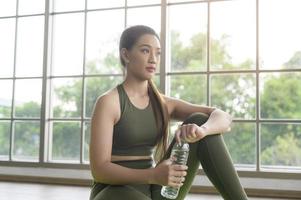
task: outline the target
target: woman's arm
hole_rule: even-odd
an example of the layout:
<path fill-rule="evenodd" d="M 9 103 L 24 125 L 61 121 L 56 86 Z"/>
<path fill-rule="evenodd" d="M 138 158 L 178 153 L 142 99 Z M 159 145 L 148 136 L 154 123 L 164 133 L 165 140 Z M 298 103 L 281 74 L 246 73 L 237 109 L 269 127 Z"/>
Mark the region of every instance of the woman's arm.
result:
<path fill-rule="evenodd" d="M 188 103 L 188 102 L 164 96 L 167 104 L 168 111 L 172 119 L 180 120 L 182 121 L 186 119 L 190 115 L 196 112 L 200 112 L 208 115 L 210 119 L 200 127 L 194 124 L 189 124 L 181 126 L 176 132 L 176 137 L 178 142 L 180 142 L 180 136 L 189 142 L 195 142 L 201 139 L 207 135 L 227 132 L 231 129 L 230 126 L 232 122 L 232 116 L 227 113 L 219 109 L 211 107 Z"/>
<path fill-rule="evenodd" d="M 183 166 L 171 166 L 168 160 L 155 168 L 143 169 L 132 169 L 115 164 L 111 162 L 113 130 L 114 125 L 120 117 L 120 111 L 117 91 L 101 96 L 95 105 L 92 117 L 91 124 L 90 160 L 90 165 L 93 177 L 95 181 L 107 184 L 129 184 L 133 183 L 138 184 L 157 184 L 175 186 L 179 185 L 179 179 L 172 179 L 176 176 L 185 176 L 185 174 Z"/>

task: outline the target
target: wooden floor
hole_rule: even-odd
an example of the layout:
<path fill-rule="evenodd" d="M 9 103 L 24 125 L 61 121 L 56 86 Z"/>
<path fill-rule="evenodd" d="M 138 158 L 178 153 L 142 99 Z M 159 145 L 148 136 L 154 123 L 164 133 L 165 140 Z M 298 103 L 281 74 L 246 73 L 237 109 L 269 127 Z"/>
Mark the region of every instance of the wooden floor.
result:
<path fill-rule="evenodd" d="M 59 185 L 35 184 L 27 183 L 7 182 L 0 182 L 0 199 L 3 200 L 89 200 L 89 195 L 90 187 L 69 186 Z M 221 196 L 213 195 L 203 195 L 189 194 L 185 200 L 222 200 Z M 250 200 L 275 200 L 277 199 L 261 198 L 250 198 Z M 280 199 L 283 200 L 285 199 Z"/>

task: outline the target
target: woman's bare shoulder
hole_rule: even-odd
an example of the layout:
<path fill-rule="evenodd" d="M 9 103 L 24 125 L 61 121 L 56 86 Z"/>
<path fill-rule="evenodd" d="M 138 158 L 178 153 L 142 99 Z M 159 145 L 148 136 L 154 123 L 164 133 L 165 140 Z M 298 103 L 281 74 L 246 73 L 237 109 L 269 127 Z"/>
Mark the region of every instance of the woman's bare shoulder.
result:
<path fill-rule="evenodd" d="M 98 97 L 95 105 L 94 112 L 103 111 L 107 113 L 109 115 L 114 116 L 115 121 L 116 120 L 118 119 L 120 114 L 119 97 L 117 88 L 116 87 L 107 91 Z"/>
<path fill-rule="evenodd" d="M 118 93 L 116 86 L 115 88 L 113 88 L 100 95 L 97 99 L 97 104 L 98 102 L 103 103 L 112 103 L 112 101 L 115 102 L 113 101 L 118 101 L 118 96 L 119 98 Z"/>

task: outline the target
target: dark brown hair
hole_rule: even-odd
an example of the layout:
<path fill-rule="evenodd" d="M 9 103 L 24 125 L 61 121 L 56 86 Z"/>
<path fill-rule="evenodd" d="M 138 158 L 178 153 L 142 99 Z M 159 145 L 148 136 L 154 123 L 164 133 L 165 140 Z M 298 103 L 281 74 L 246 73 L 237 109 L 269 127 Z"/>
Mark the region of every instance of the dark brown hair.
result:
<path fill-rule="evenodd" d="M 158 161 L 162 159 L 167 150 L 168 142 L 168 125 L 169 119 L 166 104 L 163 97 L 155 85 L 152 80 L 148 80 L 148 92 L 151 104 L 153 108 L 154 114 L 156 119 L 156 123 L 158 131 L 156 150 L 154 156 L 155 160 Z M 125 67 L 126 65 L 121 55 L 122 48 L 129 50 L 133 47 L 140 37 L 146 34 L 153 35 L 159 39 L 159 37 L 155 31 L 151 28 L 147 26 L 141 25 L 135 25 L 137 26 L 132 26 L 124 30 L 121 36 L 119 46 L 120 60 L 122 65 Z"/>

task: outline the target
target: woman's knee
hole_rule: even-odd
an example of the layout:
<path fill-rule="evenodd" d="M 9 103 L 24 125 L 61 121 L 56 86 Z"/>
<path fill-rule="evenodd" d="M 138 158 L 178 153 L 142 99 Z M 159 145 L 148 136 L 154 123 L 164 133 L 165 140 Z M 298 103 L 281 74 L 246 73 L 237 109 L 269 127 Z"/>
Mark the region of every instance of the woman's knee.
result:
<path fill-rule="evenodd" d="M 202 125 L 208 120 L 209 116 L 207 114 L 199 112 L 197 112 L 192 114 L 184 120 L 183 124 L 192 124 L 192 123 L 197 125 L 200 126 Z"/>

